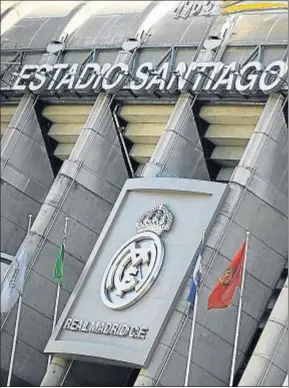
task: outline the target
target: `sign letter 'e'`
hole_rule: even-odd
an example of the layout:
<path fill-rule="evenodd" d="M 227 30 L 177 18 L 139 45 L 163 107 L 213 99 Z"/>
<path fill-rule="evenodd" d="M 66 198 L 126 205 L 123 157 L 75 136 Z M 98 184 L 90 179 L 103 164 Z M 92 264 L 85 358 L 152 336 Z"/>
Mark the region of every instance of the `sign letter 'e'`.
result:
<path fill-rule="evenodd" d="M 12 88 L 13 90 L 18 91 L 25 91 L 27 88 L 28 82 L 34 74 L 38 68 L 38 65 L 24 65 L 15 82 Z"/>

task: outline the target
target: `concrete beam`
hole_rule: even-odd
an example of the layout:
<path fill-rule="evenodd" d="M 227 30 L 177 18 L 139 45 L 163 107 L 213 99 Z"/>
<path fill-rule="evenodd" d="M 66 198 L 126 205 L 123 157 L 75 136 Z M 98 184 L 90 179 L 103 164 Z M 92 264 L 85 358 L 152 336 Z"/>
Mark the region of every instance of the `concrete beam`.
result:
<path fill-rule="evenodd" d="M 166 123 L 129 123 L 126 127 L 124 135 L 128 139 L 134 143 L 151 144 L 156 145 L 160 137 L 164 130 Z"/>
<path fill-rule="evenodd" d="M 59 143 L 54 153 L 55 156 L 62 160 L 66 160 L 69 156 L 78 138 L 82 128 L 91 110 L 92 106 L 90 105 L 80 105 L 75 106 L 69 105 L 61 106 L 63 105 L 53 105 L 44 107 L 42 115 L 54 123 L 49 130 L 49 136 L 54 139 Z"/>
<path fill-rule="evenodd" d="M 256 125 L 264 107 L 256 105 L 252 106 L 234 105 L 206 105 L 201 108 L 200 113 L 200 117 L 204 120 L 211 124 L 251 125 Z"/>
<path fill-rule="evenodd" d="M 222 167 L 220 171 L 217 176 L 216 181 L 223 182 L 228 182 L 230 179 L 234 171 L 234 167 Z"/>
<path fill-rule="evenodd" d="M 47 118 L 54 123 L 71 123 L 76 124 L 74 123 L 84 124 L 92 108 L 92 105 L 50 105 L 52 106 L 47 106 L 42 110 L 42 115 Z"/>
<path fill-rule="evenodd" d="M 246 146 L 254 130 L 255 126 L 253 125 L 221 125 L 213 124 L 209 126 L 209 127 L 204 137 L 214 144 L 218 146 Z"/>
<path fill-rule="evenodd" d="M 145 164 L 150 158 L 155 148 L 155 145 L 153 144 L 142 144 L 136 143 L 138 144 L 134 144 L 129 154 L 130 154 L 130 157 L 134 159 L 136 161 L 141 164 Z"/>
<path fill-rule="evenodd" d="M 210 159 L 216 162 L 220 165 L 226 167 L 234 167 L 238 165 L 239 161 L 240 160 L 245 148 L 243 147 L 231 147 L 223 146 L 221 147 L 217 146 L 213 151 L 212 155 L 211 155 Z"/>
<path fill-rule="evenodd" d="M 8 126 L 8 123 L 5 123 L 1 122 L 1 139 L 3 137 L 6 130 Z"/>
<path fill-rule="evenodd" d="M 0 109 L 1 128 L 1 138 L 2 138 L 6 130 L 7 129 L 12 118 L 15 113 L 17 106 L 13 105 L 14 106 L 1 106 Z"/>
<path fill-rule="evenodd" d="M 168 120 L 173 109 L 173 105 L 125 105 L 119 109 L 118 115 L 123 119 L 129 123 L 166 123 Z"/>
<path fill-rule="evenodd" d="M 61 143 L 59 144 L 58 144 L 54 152 L 54 155 L 58 157 L 59 159 L 64 160 L 68 159 L 69 155 L 71 154 L 72 150 L 75 145 L 75 143 Z"/>
<path fill-rule="evenodd" d="M 75 144 L 81 131 L 81 129 L 84 123 L 82 125 L 81 123 L 75 124 L 74 123 L 64 124 L 55 123 L 50 127 L 49 132 L 49 136 L 55 140 L 60 143 L 71 143 Z"/>
<path fill-rule="evenodd" d="M 0 112 L 1 122 L 5 122 L 10 123 L 10 122 L 12 118 L 15 113 L 17 106 L 15 105 L 11 105 L 13 106 L 1 106 L 0 108 Z"/>

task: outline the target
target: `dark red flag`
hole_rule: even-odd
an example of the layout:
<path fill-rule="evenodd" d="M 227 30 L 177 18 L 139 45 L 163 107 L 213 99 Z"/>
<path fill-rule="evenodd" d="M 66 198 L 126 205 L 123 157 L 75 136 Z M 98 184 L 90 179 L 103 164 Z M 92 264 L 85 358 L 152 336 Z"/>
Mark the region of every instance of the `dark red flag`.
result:
<path fill-rule="evenodd" d="M 208 309 L 219 309 L 228 307 L 231 304 L 235 290 L 235 289 L 241 285 L 242 276 L 245 253 L 246 242 L 244 242 L 239 249 L 225 271 L 223 273 L 218 280 L 208 299 Z"/>

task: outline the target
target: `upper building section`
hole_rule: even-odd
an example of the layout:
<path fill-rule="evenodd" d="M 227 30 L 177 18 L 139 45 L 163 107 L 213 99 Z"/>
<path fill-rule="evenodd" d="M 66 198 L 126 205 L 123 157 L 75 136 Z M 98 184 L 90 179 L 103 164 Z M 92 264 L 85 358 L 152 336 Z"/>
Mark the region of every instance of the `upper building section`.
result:
<path fill-rule="evenodd" d="M 126 1 L 17 1 L 3 7 L 1 18 L 1 41 L 2 49 L 16 48 L 45 49 L 47 44 L 51 41 L 66 41 L 67 46 L 78 47 L 104 46 L 119 47 L 128 36 L 135 35 L 140 24 L 145 16 L 145 12 L 151 1 L 140 1 L 138 2 Z"/>
<path fill-rule="evenodd" d="M 176 95 L 189 89 L 193 93 L 199 93 L 207 76 L 205 91 L 211 93 L 210 75 L 217 95 L 222 89 L 230 98 L 230 93 L 249 87 L 255 97 L 257 81 L 262 73 L 260 90 L 264 92 L 271 76 L 282 80 L 287 70 L 286 58 L 287 54 L 288 8 L 287 1 L 231 1 L 227 0 L 155 1 L 55 1 L 5 1 L 1 10 L 1 91 L 5 92 L 5 98 L 11 97 L 16 98 L 31 85 L 31 91 L 54 97 L 65 96 L 74 99 L 80 92 L 84 98 L 94 97 L 101 89 L 114 94 L 122 89 L 122 96 L 128 97 Z M 208 75 L 208 70 L 198 68 L 208 63 L 213 69 Z M 107 83 L 118 86 L 107 89 Z M 245 85 L 241 77 L 252 84 Z M 192 88 L 187 85 L 192 83 L 193 77 L 195 81 Z M 239 77 L 236 89 L 233 83 Z M 116 61 L 122 65 L 115 68 Z M 272 85 L 271 92 L 276 91 Z"/>
<path fill-rule="evenodd" d="M 198 1 L 193 1 L 1 1 L 1 43 L 2 49 L 45 49 L 48 43 L 54 40 L 65 42 L 66 47 L 77 48 L 107 47 L 114 48 L 119 48 L 126 39 L 133 38 L 143 39 L 145 46 L 184 45 L 193 45 L 199 43 L 208 25 L 211 21 L 211 16 L 215 16 L 217 25 L 224 23 L 228 15 L 238 15 L 235 29 L 230 42 L 240 44 L 249 42 L 258 44 L 266 42 L 275 43 L 284 42 L 287 38 L 287 1 Z"/>

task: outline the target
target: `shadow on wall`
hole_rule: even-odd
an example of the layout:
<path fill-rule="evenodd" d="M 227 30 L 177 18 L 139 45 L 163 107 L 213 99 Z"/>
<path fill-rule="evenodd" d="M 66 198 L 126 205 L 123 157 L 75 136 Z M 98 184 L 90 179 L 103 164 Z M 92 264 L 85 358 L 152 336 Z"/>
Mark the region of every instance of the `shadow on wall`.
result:
<path fill-rule="evenodd" d="M 133 386 L 139 373 L 139 369 L 132 369 L 127 367 L 123 367 L 114 365 L 109 365 L 97 363 L 91 363 L 80 361 L 74 361 L 70 370 L 62 387 L 87 387 L 91 386 L 98 387 L 96 386 L 111 387 L 117 386 L 122 387 Z"/>
<path fill-rule="evenodd" d="M 32 385 L 21 379 L 20 379 L 14 375 L 12 375 L 11 384 L 11 386 L 25 387 L 34 386 Z M 8 371 L 4 370 L 1 367 L 1 387 L 6 387 L 7 385 Z"/>

